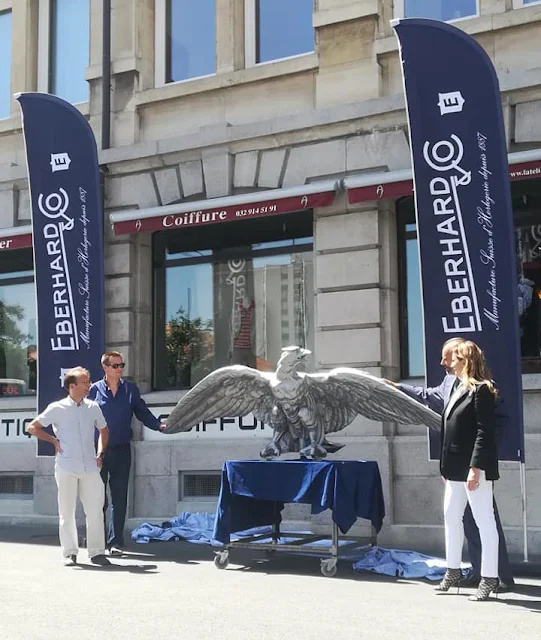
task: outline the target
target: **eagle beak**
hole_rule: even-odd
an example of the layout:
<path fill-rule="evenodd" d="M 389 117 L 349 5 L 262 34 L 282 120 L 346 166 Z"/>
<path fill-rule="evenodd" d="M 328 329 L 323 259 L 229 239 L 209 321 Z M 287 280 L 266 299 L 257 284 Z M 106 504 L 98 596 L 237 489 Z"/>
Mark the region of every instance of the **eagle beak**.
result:
<path fill-rule="evenodd" d="M 312 353 L 310 350 L 306 349 L 300 349 L 301 356 L 304 358 L 305 357 L 306 357 Z"/>

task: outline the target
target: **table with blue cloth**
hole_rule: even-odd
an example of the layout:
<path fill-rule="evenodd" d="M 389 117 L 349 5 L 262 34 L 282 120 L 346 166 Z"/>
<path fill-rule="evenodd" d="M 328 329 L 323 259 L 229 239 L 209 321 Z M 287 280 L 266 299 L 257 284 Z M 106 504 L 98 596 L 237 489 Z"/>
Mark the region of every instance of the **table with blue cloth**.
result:
<path fill-rule="evenodd" d="M 380 531 L 385 513 L 384 501 L 378 464 L 374 461 L 311 461 L 302 459 L 266 461 L 258 460 L 226 461 L 222 470 L 221 487 L 215 520 L 214 539 L 224 544 L 230 544 L 230 533 L 265 525 L 278 525 L 281 521 L 281 513 L 285 503 L 297 503 L 310 504 L 312 514 L 317 514 L 331 508 L 333 521 L 344 535 L 359 517 L 370 520 L 376 532 Z"/>

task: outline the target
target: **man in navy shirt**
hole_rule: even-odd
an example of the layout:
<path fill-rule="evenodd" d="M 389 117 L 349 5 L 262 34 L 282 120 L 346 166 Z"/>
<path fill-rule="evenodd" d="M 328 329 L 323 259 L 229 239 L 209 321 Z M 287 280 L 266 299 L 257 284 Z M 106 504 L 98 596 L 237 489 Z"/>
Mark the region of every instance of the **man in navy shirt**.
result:
<path fill-rule="evenodd" d="M 104 378 L 92 385 L 88 394 L 88 398 L 97 402 L 105 417 L 109 430 L 109 443 L 103 458 L 101 475 L 106 491 L 108 483 L 111 496 L 111 515 L 107 540 L 107 545 L 112 555 L 120 555 L 124 546 L 124 529 L 127 506 L 129 476 L 131 464 L 132 415 L 150 429 L 163 431 L 166 427 L 150 411 L 141 396 L 137 385 L 122 378 L 125 365 L 121 352 L 109 351 L 102 355 L 101 361 L 105 374 Z M 107 511 L 107 497 L 103 511 Z"/>

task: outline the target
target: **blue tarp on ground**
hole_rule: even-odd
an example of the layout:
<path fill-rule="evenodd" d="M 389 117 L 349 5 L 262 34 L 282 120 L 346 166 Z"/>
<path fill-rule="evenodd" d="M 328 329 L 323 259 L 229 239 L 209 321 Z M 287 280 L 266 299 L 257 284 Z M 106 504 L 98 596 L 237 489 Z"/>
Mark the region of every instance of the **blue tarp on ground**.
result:
<path fill-rule="evenodd" d="M 193 543 L 204 544 L 219 544 L 213 538 L 213 532 L 215 521 L 215 515 L 207 513 L 195 513 L 183 512 L 170 521 L 158 525 L 147 523 L 141 525 L 132 531 L 131 539 L 139 543 L 147 543 L 153 540 L 167 541 L 172 540 L 185 540 Z M 270 533 L 272 529 L 269 525 L 235 533 L 233 539 L 259 534 Z"/>
<path fill-rule="evenodd" d="M 426 578 L 430 580 L 441 580 L 445 572 L 446 564 L 444 559 L 431 557 L 414 551 L 388 549 L 380 547 L 373 547 L 358 561 L 354 563 L 353 568 L 357 571 L 364 570 L 395 577 L 414 578 Z"/>
<path fill-rule="evenodd" d="M 359 547 L 348 551 L 340 557 L 352 559 L 362 557 L 353 564 L 354 571 L 364 570 L 395 577 L 411 578 L 426 578 L 430 580 L 440 580 L 445 572 L 445 560 L 408 550 L 398 550 L 375 547 L 368 549 Z M 145 523 L 133 530 L 131 536 L 133 540 L 139 543 L 147 543 L 153 540 L 165 541 L 174 540 L 184 540 L 192 543 L 222 546 L 213 537 L 215 514 L 183 512 L 170 521 L 158 525 Z M 271 533 L 273 527 L 263 526 L 235 533 L 231 536 L 232 541 L 253 535 Z M 326 539 L 311 544 L 324 548 L 330 546 L 331 541 Z M 285 537 L 280 539 L 282 543 L 290 542 L 290 538 Z M 258 542 L 270 542 L 270 536 Z"/>

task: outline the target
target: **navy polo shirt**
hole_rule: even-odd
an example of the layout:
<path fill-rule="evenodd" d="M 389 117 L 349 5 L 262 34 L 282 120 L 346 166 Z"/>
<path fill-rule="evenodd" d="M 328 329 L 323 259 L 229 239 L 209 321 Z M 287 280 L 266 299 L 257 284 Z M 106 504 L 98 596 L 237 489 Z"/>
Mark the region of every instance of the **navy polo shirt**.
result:
<path fill-rule="evenodd" d="M 135 383 L 121 379 L 117 392 L 114 396 L 106 383 L 104 378 L 91 385 L 88 398 L 97 402 L 103 412 L 109 431 L 109 439 L 108 446 L 129 444 L 132 438 L 132 429 L 131 424 L 133 415 L 147 427 L 154 430 L 159 430 L 160 420 L 153 415 L 140 395 L 140 391 Z"/>

